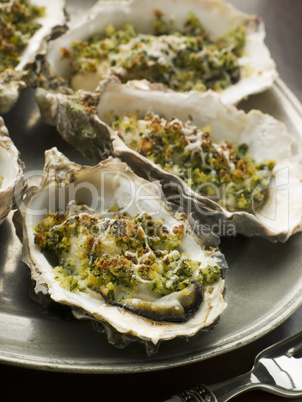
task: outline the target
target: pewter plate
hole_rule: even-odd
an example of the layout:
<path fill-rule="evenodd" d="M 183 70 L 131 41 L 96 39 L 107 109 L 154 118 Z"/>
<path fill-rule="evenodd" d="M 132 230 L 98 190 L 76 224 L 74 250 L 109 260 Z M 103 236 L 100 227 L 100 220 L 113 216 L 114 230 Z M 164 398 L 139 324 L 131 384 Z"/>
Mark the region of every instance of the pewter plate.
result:
<path fill-rule="evenodd" d="M 157 354 L 148 359 L 142 344 L 135 343 L 124 349 L 117 349 L 108 344 L 105 334 L 96 333 L 89 322 L 71 319 L 68 311 L 61 307 L 43 308 L 29 297 L 30 281 L 29 270 L 21 260 L 21 245 L 15 234 L 11 213 L 0 229 L 0 362 L 47 370 L 93 373 L 133 373 L 174 367 L 203 360 L 226 352 L 254 341 L 279 325 L 295 311 L 302 303 L 302 280 L 301 271 L 302 249 L 302 234 L 296 234 L 284 244 L 274 244 L 262 239 L 240 237 L 223 239 L 221 245 L 229 265 L 226 281 L 227 290 L 226 297 L 229 304 L 220 321 L 214 330 L 199 333 L 188 341 L 182 338 L 162 343 Z M 54 128 L 46 125 L 41 122 L 33 91 L 31 90 L 22 95 L 15 109 L 5 116 L 5 122 L 26 166 L 26 176 L 31 180 L 39 177 L 44 161 L 44 150 L 56 146 L 72 160 L 82 163 L 88 163 L 79 154 L 63 141 Z M 299 103 L 282 81 L 278 80 L 272 89 L 260 95 L 254 96 L 239 106 L 245 109 L 258 108 L 277 117 L 284 122 L 302 148 L 302 109 Z"/>

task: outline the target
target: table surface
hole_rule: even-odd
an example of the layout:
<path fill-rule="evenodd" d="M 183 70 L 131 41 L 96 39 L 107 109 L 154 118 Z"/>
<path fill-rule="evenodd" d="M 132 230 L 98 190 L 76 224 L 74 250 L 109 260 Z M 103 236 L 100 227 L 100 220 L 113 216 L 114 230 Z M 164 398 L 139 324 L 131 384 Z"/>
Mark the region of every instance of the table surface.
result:
<path fill-rule="evenodd" d="M 6 396 L 4 401 L 51 401 L 92 399 L 96 401 L 114 402 L 121 401 L 131 401 L 158 402 L 163 401 L 173 394 L 201 383 L 209 384 L 219 382 L 248 371 L 251 367 L 255 356 L 261 349 L 302 329 L 302 307 L 276 329 L 255 342 L 234 351 L 202 362 L 166 370 L 147 373 L 110 375 L 76 374 L 41 371 L 6 365 L 0 365 L 0 375 L 1 393 Z M 228 1 L 243 11 L 259 15 L 264 19 L 267 34 L 266 42 L 276 63 L 280 76 L 301 102 L 302 101 L 301 58 L 301 50 L 302 26 L 301 22 L 302 0 L 230 0 Z M 284 399 L 259 391 L 253 391 L 233 398 L 234 402 L 249 401 L 280 401 Z M 302 398 L 297 398 L 292 401 L 302 401 Z"/>

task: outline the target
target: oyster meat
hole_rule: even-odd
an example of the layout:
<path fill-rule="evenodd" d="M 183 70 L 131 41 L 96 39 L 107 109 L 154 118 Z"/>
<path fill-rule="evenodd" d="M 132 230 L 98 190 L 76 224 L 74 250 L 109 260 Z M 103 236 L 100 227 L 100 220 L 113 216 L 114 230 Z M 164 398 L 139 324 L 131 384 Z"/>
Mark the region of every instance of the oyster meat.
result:
<path fill-rule="evenodd" d="M 263 91 L 271 86 L 277 75 L 275 65 L 264 42 L 265 33 L 263 24 L 259 18 L 242 13 L 224 1 L 194 0 L 183 1 L 179 0 L 154 1 L 140 0 L 122 1 L 99 1 L 88 12 L 81 21 L 50 45 L 46 57 L 46 68 L 44 72 L 49 81 L 44 84 L 56 90 L 58 85 L 54 77 L 63 77 L 74 90 L 95 91 L 100 83 L 112 76 L 118 77 L 123 83 L 134 82 L 139 89 L 147 90 L 146 79 L 162 90 L 184 91 L 213 89 L 217 91 L 225 103 L 234 104 L 251 94 Z"/>
<path fill-rule="evenodd" d="M 0 117 L 0 224 L 2 223 L 10 211 L 16 207 L 21 202 L 25 187 L 25 182 L 23 176 L 24 165 L 19 156 L 19 153 L 9 136 L 3 118 Z"/>
<path fill-rule="evenodd" d="M 71 306 L 77 317 L 87 317 L 104 326 L 110 335 L 109 340 L 120 338 L 117 347 L 122 345 L 130 339 L 143 341 L 150 353 L 162 341 L 181 336 L 189 337 L 216 321 L 227 305 L 223 297 L 225 263 L 224 258 L 217 248 L 218 237 L 212 235 L 208 227 L 197 224 L 193 217 L 189 217 L 164 201 L 158 184 L 150 183 L 135 175 L 126 164 L 117 159 L 110 158 L 92 167 L 81 166 L 71 162 L 54 148 L 46 152 L 46 161 L 40 187 L 30 189 L 14 220 L 22 223 L 23 255 L 24 260 L 31 270 L 36 292 L 51 296 L 51 300 Z"/>
<path fill-rule="evenodd" d="M 41 52 L 45 43 L 54 33 L 58 34 L 66 30 L 64 8 L 65 4 L 64 0 L 55 0 L 51 2 L 44 0 L 14 0 L 1 2 L 0 8 L 1 28 L 0 51 L 0 114 L 4 114 L 10 110 L 16 102 L 21 92 L 36 83 L 37 77 L 32 67 L 38 53 Z"/>
<path fill-rule="evenodd" d="M 302 171 L 297 144 L 287 131 L 285 125 L 272 117 L 255 110 L 246 113 L 235 108 L 225 106 L 215 92 L 197 93 L 175 93 L 173 97 L 167 92 L 163 93 L 155 90 L 141 91 L 129 86 L 124 86 L 112 80 L 100 94 L 94 96 L 90 93 L 78 93 L 72 97 L 60 94 L 44 94 L 58 129 L 62 136 L 93 162 L 112 154 L 122 159 L 138 174 L 149 180 L 161 180 L 166 195 L 179 202 L 189 214 L 194 209 L 205 220 L 213 225 L 218 223 L 229 226 L 232 232 L 249 236 L 262 236 L 274 241 L 285 241 L 294 233 L 301 230 L 301 204 L 299 200 L 302 189 Z M 134 127 L 136 117 L 143 126 Z M 145 115 L 150 122 L 143 121 Z"/>

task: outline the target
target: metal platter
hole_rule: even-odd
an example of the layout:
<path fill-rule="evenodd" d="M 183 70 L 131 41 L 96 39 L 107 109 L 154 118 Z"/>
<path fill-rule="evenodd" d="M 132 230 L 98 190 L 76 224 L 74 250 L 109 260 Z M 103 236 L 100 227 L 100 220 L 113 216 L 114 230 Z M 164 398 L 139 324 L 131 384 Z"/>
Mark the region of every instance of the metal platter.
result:
<path fill-rule="evenodd" d="M 201 332 L 190 340 L 180 339 L 162 343 L 157 354 L 148 359 L 142 344 L 133 344 L 125 349 L 119 350 L 108 344 L 106 336 L 93 331 L 90 322 L 72 320 L 69 313 L 65 308 L 44 309 L 30 299 L 29 292 L 31 282 L 28 268 L 21 261 L 21 245 L 15 234 L 11 213 L 0 229 L 0 362 L 40 369 L 71 372 L 94 373 L 134 373 L 174 367 L 199 361 L 228 352 L 253 341 L 275 328 L 293 313 L 302 303 L 302 279 L 301 274 L 302 234 L 293 235 L 286 244 L 274 244 L 259 238 L 250 239 L 242 237 L 223 239 L 221 245 L 222 250 L 225 254 L 229 265 L 226 281 L 228 307 L 214 331 Z M 29 90 L 22 95 L 14 109 L 3 118 L 26 166 L 26 175 L 32 179 L 39 176 L 44 162 L 44 151 L 55 146 L 72 160 L 81 163 L 87 163 L 77 152 L 64 142 L 54 128 L 46 125 L 41 122 L 33 91 Z M 260 95 L 254 96 L 239 106 L 246 110 L 256 108 L 270 114 L 283 121 L 287 126 L 289 131 L 302 147 L 302 110 L 299 103 L 281 80 L 278 80 L 272 89 Z"/>

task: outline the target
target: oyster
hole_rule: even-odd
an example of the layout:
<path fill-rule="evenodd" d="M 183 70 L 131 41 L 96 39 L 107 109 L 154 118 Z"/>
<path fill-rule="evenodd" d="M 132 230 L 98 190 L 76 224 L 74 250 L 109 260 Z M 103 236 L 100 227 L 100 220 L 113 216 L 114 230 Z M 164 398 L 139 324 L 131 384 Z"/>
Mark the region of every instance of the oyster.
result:
<path fill-rule="evenodd" d="M 163 201 L 158 184 L 147 182 L 134 174 L 127 165 L 117 159 L 110 158 L 93 167 L 81 166 L 71 162 L 54 148 L 46 152 L 46 160 L 40 188 L 32 188 L 16 214 L 16 223 L 21 220 L 23 228 L 23 258 L 31 270 L 36 292 L 49 295 L 54 301 L 69 305 L 75 310 L 76 317 L 84 316 L 104 325 L 112 337 L 112 331 L 119 334 L 121 343 L 129 339 L 139 339 L 146 343 L 150 352 L 161 341 L 181 336 L 191 336 L 215 322 L 227 305 L 222 296 L 224 285 L 223 272 L 226 267 L 223 256 L 215 247 L 218 239 L 206 228 L 196 224 L 192 215 L 189 219 Z"/>
<path fill-rule="evenodd" d="M 23 170 L 24 166 L 19 157 L 19 153 L 9 136 L 7 128 L 6 128 L 3 120 L 0 116 L 0 224 L 2 223 L 10 211 L 21 201 L 25 187 L 25 182 L 23 178 Z"/>
<path fill-rule="evenodd" d="M 173 97 L 167 92 L 163 93 L 155 90 L 141 91 L 131 87 L 118 84 L 112 80 L 100 94 L 93 96 L 89 93 L 79 93 L 73 97 L 60 94 L 51 94 L 44 91 L 44 98 L 48 103 L 52 118 L 62 136 L 93 162 L 97 161 L 111 154 L 117 156 L 123 160 L 138 174 L 149 180 L 160 180 L 166 195 L 179 203 L 189 213 L 193 210 L 197 211 L 202 219 L 214 226 L 219 224 L 231 232 L 251 236 L 261 236 L 274 241 L 285 241 L 294 233 L 301 230 L 301 209 L 300 196 L 302 189 L 302 171 L 299 156 L 299 146 L 289 134 L 284 124 L 270 116 L 255 110 L 246 113 L 235 108 L 225 106 L 215 92 L 197 93 L 175 93 Z M 159 165 L 156 158 L 147 148 L 151 146 L 157 147 L 158 154 L 166 155 L 176 144 L 177 139 L 165 138 L 169 150 L 148 137 L 143 129 L 136 133 L 127 146 L 120 136 L 126 139 L 131 128 L 129 123 L 114 131 L 116 116 L 125 116 L 135 114 L 142 118 L 150 112 L 166 118 L 169 123 L 175 118 L 177 126 L 183 126 L 183 141 L 174 161 L 168 158 L 165 165 Z M 191 180 L 196 168 L 199 175 L 209 180 L 197 182 L 202 188 L 209 184 L 214 190 L 214 194 L 195 191 Z M 209 130 L 213 143 L 207 156 L 201 144 Z M 158 124 L 154 131 L 163 132 L 163 127 Z M 221 160 L 215 161 L 214 154 L 218 155 Z M 195 157 L 199 158 L 194 166 L 193 162 Z M 185 175 L 191 172 L 191 178 Z M 238 200 L 234 204 L 234 196 Z M 183 169 L 186 164 L 187 172 Z M 185 154 L 181 152 L 190 150 Z M 200 169 L 203 164 L 205 169 Z"/>
<path fill-rule="evenodd" d="M 1 49 L 0 54 L 1 61 L 0 66 L 0 114 L 4 114 L 10 110 L 16 102 L 21 92 L 35 83 L 37 79 L 32 67 L 38 53 L 41 51 L 45 41 L 49 39 L 51 35 L 61 33 L 67 29 L 64 26 L 65 21 L 64 8 L 65 3 L 64 0 L 55 0 L 51 2 L 44 0 L 24 0 L 16 1 L 12 0 L 1 3 L 0 7 L 1 27 L 2 36 L 0 42 Z"/>
<path fill-rule="evenodd" d="M 75 90 L 80 89 L 94 91 L 102 81 L 113 75 L 119 78 L 123 83 L 135 82 L 137 87 L 143 90 L 148 89 L 145 79 L 153 82 L 156 87 L 165 90 L 182 91 L 216 89 L 225 103 L 234 104 L 251 94 L 263 91 L 271 86 L 277 75 L 275 65 L 264 42 L 264 25 L 258 18 L 240 12 L 224 1 L 192 0 L 184 2 L 180 0 L 153 1 L 141 0 L 122 1 L 99 1 L 79 23 L 50 45 L 46 58 L 48 67 L 44 72 L 49 81 L 49 88 L 57 89 L 56 76 L 65 78 Z"/>

